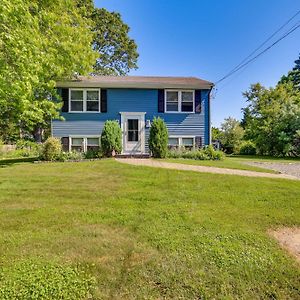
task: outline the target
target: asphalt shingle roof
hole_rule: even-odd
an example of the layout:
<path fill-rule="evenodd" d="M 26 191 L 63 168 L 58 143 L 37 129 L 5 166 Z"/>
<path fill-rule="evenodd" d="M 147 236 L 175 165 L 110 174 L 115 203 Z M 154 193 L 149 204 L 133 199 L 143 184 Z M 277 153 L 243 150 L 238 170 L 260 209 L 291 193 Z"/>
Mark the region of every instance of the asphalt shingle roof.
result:
<path fill-rule="evenodd" d="M 149 76 L 79 76 L 72 80 L 58 82 L 56 86 L 63 87 L 91 87 L 124 88 L 175 88 L 210 89 L 213 85 L 213 83 L 205 80 L 194 77 L 171 77 Z"/>

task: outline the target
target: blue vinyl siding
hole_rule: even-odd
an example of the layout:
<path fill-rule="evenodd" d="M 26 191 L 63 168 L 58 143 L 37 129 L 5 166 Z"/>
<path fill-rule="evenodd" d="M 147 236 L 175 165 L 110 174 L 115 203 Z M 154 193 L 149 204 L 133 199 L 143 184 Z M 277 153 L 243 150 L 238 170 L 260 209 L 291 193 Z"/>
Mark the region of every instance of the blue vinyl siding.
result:
<path fill-rule="evenodd" d="M 208 101 L 209 90 L 202 90 L 201 96 L 202 102 L 201 113 L 158 113 L 158 90 L 144 89 L 107 89 L 107 113 L 61 113 L 65 121 L 53 120 L 53 135 L 57 137 L 63 137 L 79 135 L 100 135 L 106 120 L 118 120 L 120 123 L 120 112 L 146 112 L 145 120 L 151 120 L 155 117 L 159 116 L 165 121 L 169 131 L 169 135 L 182 135 L 201 136 L 204 143 L 208 145 L 209 139 L 209 130 Z M 148 147 L 149 129 L 146 129 L 145 135 L 146 151 Z"/>

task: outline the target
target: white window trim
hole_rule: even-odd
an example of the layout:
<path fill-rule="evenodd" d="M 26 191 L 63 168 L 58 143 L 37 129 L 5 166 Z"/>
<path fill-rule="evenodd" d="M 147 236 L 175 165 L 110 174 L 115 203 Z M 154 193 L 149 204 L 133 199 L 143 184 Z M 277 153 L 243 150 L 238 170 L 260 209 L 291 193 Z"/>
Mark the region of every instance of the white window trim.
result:
<path fill-rule="evenodd" d="M 69 91 L 69 113 L 101 113 L 101 89 L 99 88 L 70 88 Z M 83 111 L 72 111 L 71 108 L 71 92 L 76 90 L 83 91 Z M 86 110 L 87 106 L 87 101 L 91 101 L 89 100 L 87 100 L 87 91 L 98 91 L 99 95 L 99 110 L 97 111 L 88 111 Z M 80 100 L 73 100 L 76 101 L 82 101 Z"/>
<path fill-rule="evenodd" d="M 193 149 L 195 149 L 195 136 L 189 136 L 175 135 L 171 135 L 167 137 L 170 138 L 178 138 L 178 147 L 181 148 L 179 147 L 189 146 L 187 145 L 183 145 L 182 140 L 184 138 L 192 138 L 193 140 Z M 176 147 L 177 145 L 169 145 L 168 143 L 168 146 L 174 146 Z"/>
<path fill-rule="evenodd" d="M 164 112 L 167 113 L 181 113 L 186 114 L 195 113 L 195 90 L 182 90 L 166 89 L 165 92 L 164 99 L 165 97 L 164 105 L 165 103 Z M 193 94 L 193 111 L 190 112 L 186 112 L 182 111 L 182 92 L 192 92 Z M 177 92 L 178 94 L 178 111 L 168 111 L 167 108 L 167 92 Z"/>
<path fill-rule="evenodd" d="M 99 140 L 99 145 L 98 145 L 100 148 L 100 136 L 90 135 L 73 135 L 75 136 L 71 135 L 73 136 L 69 136 L 69 152 L 72 151 L 72 138 L 82 138 L 83 140 L 83 152 L 87 152 L 87 138 L 98 138 Z"/>

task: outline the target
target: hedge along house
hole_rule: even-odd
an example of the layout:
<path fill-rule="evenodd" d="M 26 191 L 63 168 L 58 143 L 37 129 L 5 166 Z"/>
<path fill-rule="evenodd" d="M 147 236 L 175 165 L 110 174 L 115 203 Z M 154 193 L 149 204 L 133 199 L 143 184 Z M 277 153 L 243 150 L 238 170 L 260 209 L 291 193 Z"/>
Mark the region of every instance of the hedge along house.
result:
<path fill-rule="evenodd" d="M 149 152 L 148 143 L 149 131 L 154 117 L 160 117 L 165 121 L 169 134 L 169 147 L 176 147 L 184 146 L 191 148 L 201 147 L 210 144 L 210 92 L 213 86 L 211 82 L 192 77 L 161 77 L 127 76 L 122 77 L 108 76 L 100 76 L 86 77 L 80 76 L 76 79 L 57 83 L 57 87 L 63 101 L 61 114 L 65 121 L 54 120 L 52 124 L 52 135 L 61 139 L 64 150 L 76 150 L 85 151 L 98 147 L 102 130 L 106 120 L 117 120 L 122 130 L 122 136 L 123 154 L 145 154 Z"/>

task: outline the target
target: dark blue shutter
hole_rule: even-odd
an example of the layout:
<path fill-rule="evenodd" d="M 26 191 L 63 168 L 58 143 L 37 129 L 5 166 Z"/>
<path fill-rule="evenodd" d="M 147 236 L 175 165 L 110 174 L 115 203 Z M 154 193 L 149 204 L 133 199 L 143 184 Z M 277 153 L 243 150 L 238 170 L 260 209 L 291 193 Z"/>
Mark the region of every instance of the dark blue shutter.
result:
<path fill-rule="evenodd" d="M 201 90 L 195 90 L 195 113 L 201 113 Z"/>
<path fill-rule="evenodd" d="M 158 92 L 158 112 L 159 112 L 163 113 L 164 111 L 165 102 L 164 95 L 165 94 L 163 89 L 159 89 Z"/>
<path fill-rule="evenodd" d="M 101 111 L 102 113 L 106 113 L 107 111 L 107 90 L 105 89 L 101 89 Z"/>
<path fill-rule="evenodd" d="M 69 150 L 69 137 L 62 137 L 61 139 L 62 147 L 63 151 L 68 152 Z"/>
<path fill-rule="evenodd" d="M 200 136 L 196 136 L 195 139 L 195 144 L 196 150 L 198 148 L 202 148 L 202 138 Z"/>
<path fill-rule="evenodd" d="M 61 95 L 63 103 L 62 110 L 62 112 L 68 112 L 69 110 L 69 89 L 67 88 L 62 88 L 61 91 Z"/>

